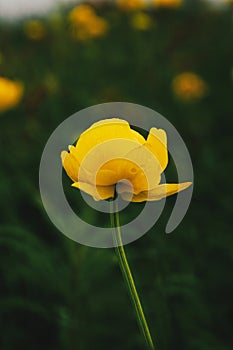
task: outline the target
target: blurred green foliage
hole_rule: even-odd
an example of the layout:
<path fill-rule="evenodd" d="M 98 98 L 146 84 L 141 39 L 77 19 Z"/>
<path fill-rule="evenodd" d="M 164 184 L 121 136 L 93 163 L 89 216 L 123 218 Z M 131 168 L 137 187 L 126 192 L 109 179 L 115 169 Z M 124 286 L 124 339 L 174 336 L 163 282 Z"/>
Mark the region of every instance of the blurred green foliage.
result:
<path fill-rule="evenodd" d="M 202 350 L 231 350 L 233 345 L 232 329 L 233 321 L 232 246 L 233 242 L 231 221 L 232 207 L 231 175 L 232 170 L 232 11 L 228 8 L 219 11 L 201 6 L 148 11 L 154 25 L 146 30 L 139 30 L 131 26 L 131 13 L 124 13 L 110 5 L 97 7 L 97 13 L 108 21 L 109 29 L 105 36 L 86 41 L 76 41 L 72 38 L 66 10 L 41 19 L 47 34 L 40 40 L 32 40 L 25 35 L 23 20 L 12 24 L 0 22 L 0 38 L 1 46 L 0 75 L 22 81 L 25 87 L 24 97 L 20 105 L 1 114 L 0 120 L 1 140 L 0 192 L 1 196 L 0 255 L 0 346 L 1 350 L 27 349 L 31 350 L 142 349 L 144 345 L 113 250 L 95 249 L 78 245 L 59 233 L 49 220 L 41 203 L 38 186 L 38 171 L 41 153 L 48 138 L 57 125 L 74 112 L 91 105 L 111 101 L 127 101 L 147 106 L 161 113 L 175 125 L 185 141 L 193 160 L 195 179 L 194 196 L 189 210 L 182 223 L 173 234 L 165 235 L 163 230 L 176 198 L 169 198 L 164 211 L 156 226 L 146 235 L 126 248 L 154 339 L 160 350 L 177 349 Z M 208 86 L 208 92 L 203 98 L 187 101 L 177 98 L 172 90 L 172 79 L 183 71 L 191 71 L 201 76 Z M 101 218 L 92 212 L 92 220 L 98 224 Z M 75 201 L 78 191 L 73 189 L 71 195 Z M 129 215 L 135 210 L 132 204 Z M 82 205 L 79 197 L 76 205 Z"/>

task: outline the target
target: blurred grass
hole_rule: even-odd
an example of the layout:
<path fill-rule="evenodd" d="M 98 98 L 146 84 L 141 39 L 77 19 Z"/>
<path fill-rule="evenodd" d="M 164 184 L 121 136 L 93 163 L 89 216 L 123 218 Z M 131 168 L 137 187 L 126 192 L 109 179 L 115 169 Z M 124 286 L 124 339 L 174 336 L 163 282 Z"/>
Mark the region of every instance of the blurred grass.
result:
<path fill-rule="evenodd" d="M 201 5 L 176 9 L 161 9 L 144 11 L 152 20 L 152 26 L 144 31 L 131 27 L 133 13 L 124 13 L 109 4 L 97 8 L 97 13 L 110 24 L 105 36 L 85 41 L 74 41 L 67 16 L 69 9 L 40 19 L 46 34 L 39 40 L 32 40 L 25 35 L 25 21 L 21 20 L 13 24 L 0 23 L 0 75 L 23 82 L 25 89 L 24 98 L 17 108 L 6 111 L 0 115 L 1 145 L 0 191 L 1 196 L 0 257 L 1 298 L 0 305 L 0 346 L 1 350 L 26 349 L 137 349 L 143 349 L 143 344 L 122 278 L 113 251 L 84 247 L 70 241 L 59 233 L 49 220 L 41 204 L 38 187 L 38 172 L 40 157 L 47 139 L 58 124 L 74 112 L 94 104 L 112 101 L 129 101 L 147 106 L 161 113 L 175 125 L 185 141 L 193 160 L 195 179 L 194 196 L 188 213 L 173 235 L 164 235 L 164 228 L 175 199 L 169 197 L 164 211 L 156 226 L 145 236 L 126 247 L 152 332 L 159 349 L 230 350 L 233 344 L 232 332 L 233 294 L 232 275 L 233 243 L 231 222 L 232 206 L 231 175 L 232 167 L 231 153 L 232 149 L 232 12 L 230 7 L 218 11 Z M 208 93 L 200 99 L 186 101 L 177 97 L 172 90 L 172 81 L 179 74 L 187 71 L 197 73 L 208 85 Z M 103 219 L 92 212 L 91 220 L 99 224 Z M 73 189 L 73 201 L 78 204 L 77 191 Z M 133 204 L 128 217 L 134 212 Z M 83 217 L 91 214 L 83 211 Z"/>

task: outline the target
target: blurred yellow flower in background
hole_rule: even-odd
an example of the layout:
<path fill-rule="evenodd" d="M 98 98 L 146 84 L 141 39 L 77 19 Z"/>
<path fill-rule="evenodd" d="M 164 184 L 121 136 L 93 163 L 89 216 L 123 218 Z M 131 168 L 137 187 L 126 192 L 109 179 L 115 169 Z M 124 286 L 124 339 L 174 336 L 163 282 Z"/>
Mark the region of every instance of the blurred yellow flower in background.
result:
<path fill-rule="evenodd" d="M 204 97 L 207 91 L 207 86 L 204 80 L 198 75 L 192 72 L 183 72 L 175 77 L 172 83 L 172 86 L 174 94 L 179 98 L 183 100 L 196 100 L 201 98 Z"/>
<path fill-rule="evenodd" d="M 162 7 L 171 8 L 180 7 L 182 5 L 183 1 L 181 0 L 153 0 L 154 5 L 157 7 Z"/>
<path fill-rule="evenodd" d="M 90 6 L 86 4 L 81 4 L 72 9 L 72 10 L 69 15 L 69 18 L 72 24 L 77 25 L 81 24 L 82 23 L 87 23 L 85 22 L 89 19 L 91 19 L 96 16 L 94 9 Z"/>
<path fill-rule="evenodd" d="M 0 112 L 2 112 L 17 105 L 21 99 L 23 94 L 23 86 L 21 83 L 12 81 L 8 79 L 1 77 L 0 78 Z"/>
<path fill-rule="evenodd" d="M 96 200 L 105 200 L 110 198 L 114 198 L 116 189 L 119 195 L 126 201 L 138 202 L 159 200 L 165 197 L 176 193 L 189 187 L 192 183 L 188 182 L 177 184 L 160 184 L 161 175 L 167 166 L 168 162 L 167 139 L 166 133 L 163 129 L 152 128 L 146 140 L 143 136 L 131 128 L 127 121 L 115 118 L 98 121 L 81 134 L 75 146 L 69 146 L 69 154 L 66 150 L 61 153 L 62 163 L 67 174 L 73 181 L 72 186 L 76 187 L 92 196 Z"/>
<path fill-rule="evenodd" d="M 37 41 L 38 39 L 38 41 L 45 37 L 46 33 L 46 30 L 44 24 L 39 20 L 28 20 L 24 25 L 24 30 L 25 34 L 29 39 Z"/>
<path fill-rule="evenodd" d="M 137 12 L 133 14 L 131 18 L 131 24 L 133 28 L 140 30 L 146 30 L 150 29 L 153 23 L 153 22 L 150 16 L 142 12 Z"/>
<path fill-rule="evenodd" d="M 77 6 L 71 11 L 69 15 L 69 19 L 71 24 L 72 34 L 74 39 L 81 40 L 87 40 L 96 37 L 101 37 L 106 33 L 108 28 L 108 24 L 106 20 L 96 15 L 94 8 L 86 4 L 82 4 Z"/>
<path fill-rule="evenodd" d="M 147 1 L 143 0 L 116 0 L 116 3 L 118 7 L 122 10 L 126 11 L 130 11 L 141 10 L 147 6 Z"/>

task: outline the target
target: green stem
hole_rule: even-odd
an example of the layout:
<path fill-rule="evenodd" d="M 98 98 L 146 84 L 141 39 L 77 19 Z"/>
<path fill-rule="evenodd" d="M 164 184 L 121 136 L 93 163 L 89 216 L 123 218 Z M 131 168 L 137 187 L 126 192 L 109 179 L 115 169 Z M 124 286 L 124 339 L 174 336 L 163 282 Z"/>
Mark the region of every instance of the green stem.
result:
<path fill-rule="evenodd" d="M 110 202 L 111 209 L 110 212 L 111 225 L 113 229 L 114 227 L 113 233 L 113 237 L 115 245 L 115 249 L 122 272 L 127 284 L 129 290 L 130 296 L 133 302 L 136 313 L 139 326 L 144 336 L 148 349 L 153 350 L 155 349 L 151 336 L 149 329 L 144 313 L 134 281 L 127 259 L 125 252 L 124 247 L 121 236 L 120 223 L 119 213 L 118 208 L 118 200 L 113 201 Z M 115 202 L 115 207 L 114 205 Z"/>

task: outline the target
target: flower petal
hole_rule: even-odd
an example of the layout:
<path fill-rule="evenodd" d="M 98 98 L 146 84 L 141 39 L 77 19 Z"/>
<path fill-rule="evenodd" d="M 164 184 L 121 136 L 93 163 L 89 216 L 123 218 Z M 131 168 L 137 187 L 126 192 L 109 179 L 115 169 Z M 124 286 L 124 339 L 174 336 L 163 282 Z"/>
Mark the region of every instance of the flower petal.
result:
<path fill-rule="evenodd" d="M 148 201 L 148 191 L 144 191 L 132 196 L 132 193 L 130 192 L 119 193 L 123 200 L 132 202 L 141 202 Z"/>
<path fill-rule="evenodd" d="M 117 118 L 110 119 L 105 119 L 93 124 L 90 128 L 83 132 L 77 142 L 76 147 L 76 155 L 80 165 L 83 159 L 91 149 L 97 145 L 109 140 L 116 139 L 124 139 L 133 141 L 138 144 L 144 144 L 145 140 L 143 136 L 131 129 L 128 122 Z"/>
<path fill-rule="evenodd" d="M 131 129 L 129 123 L 125 120 L 124 120 L 117 118 L 113 118 L 109 119 L 105 119 L 95 123 L 81 135 L 91 130 L 91 132 L 94 128 L 96 133 L 96 128 L 104 128 L 108 127 L 108 131 L 112 133 L 112 135 L 107 135 L 110 136 L 108 138 L 106 134 L 105 137 L 103 141 L 108 139 L 115 138 L 126 138 L 135 141 L 137 141 L 142 144 L 146 142 L 143 136 L 135 130 Z"/>
<path fill-rule="evenodd" d="M 189 187 L 192 183 L 193 182 L 184 182 L 186 183 L 174 184 L 161 184 L 157 186 L 153 189 L 148 191 L 143 191 L 140 193 L 132 196 L 132 194 L 128 192 L 124 193 L 121 193 L 121 197 L 125 200 L 127 201 L 129 200 L 133 202 L 154 201 L 159 200 L 165 197 L 172 195 L 181 191 Z"/>
<path fill-rule="evenodd" d="M 111 139 L 96 145 L 89 151 L 83 159 L 79 169 L 81 174 L 83 169 L 91 175 L 83 181 L 86 182 L 103 186 L 114 184 L 121 180 L 126 178 L 131 179 L 126 175 L 129 175 L 129 161 L 131 165 L 133 164 L 128 159 L 126 155 L 128 152 L 136 148 L 137 150 L 139 143 L 128 139 L 122 139 L 118 138 L 114 139 Z"/>
<path fill-rule="evenodd" d="M 115 185 L 118 181 L 117 175 L 115 171 L 107 169 L 102 168 L 100 171 L 98 171 L 96 178 L 96 185 L 100 186 L 104 186 Z"/>
<path fill-rule="evenodd" d="M 151 129 L 146 142 L 145 147 L 147 147 L 154 155 L 158 161 L 161 167 L 161 172 L 163 172 L 166 167 L 168 163 L 167 139 L 167 138 L 165 130 L 154 128 L 155 127 L 151 128 Z"/>
<path fill-rule="evenodd" d="M 149 192 L 149 196 L 148 200 L 158 200 L 168 196 L 172 195 L 181 191 L 189 187 L 192 183 L 193 182 L 183 182 L 185 183 L 173 184 L 161 184 L 157 186 Z"/>
<path fill-rule="evenodd" d="M 79 164 L 74 154 L 66 152 L 67 151 L 62 151 L 61 154 L 62 164 L 67 174 L 74 182 L 78 180 Z"/>
<path fill-rule="evenodd" d="M 92 196 L 96 201 L 103 200 L 111 198 L 114 198 L 115 189 L 114 186 L 94 186 L 90 184 L 83 182 L 76 182 L 72 184 L 72 186 L 78 188 L 83 191 Z"/>
<path fill-rule="evenodd" d="M 133 149 L 126 154 L 126 158 L 130 159 L 130 162 L 136 164 L 137 168 L 141 170 L 135 173 L 133 177 L 129 178 L 132 182 L 135 191 L 133 192 L 136 194 L 144 190 L 149 190 L 153 188 L 160 182 L 161 176 L 161 167 L 158 161 L 153 152 L 148 149 L 149 148 L 144 146 L 146 145 L 142 145 Z M 130 167 L 127 168 L 128 172 L 130 172 Z"/>

